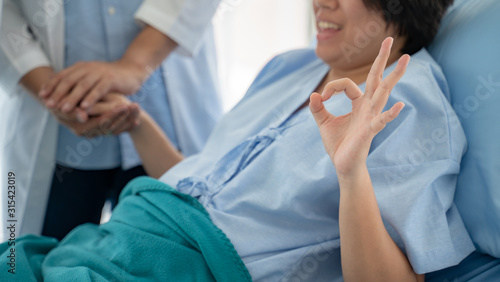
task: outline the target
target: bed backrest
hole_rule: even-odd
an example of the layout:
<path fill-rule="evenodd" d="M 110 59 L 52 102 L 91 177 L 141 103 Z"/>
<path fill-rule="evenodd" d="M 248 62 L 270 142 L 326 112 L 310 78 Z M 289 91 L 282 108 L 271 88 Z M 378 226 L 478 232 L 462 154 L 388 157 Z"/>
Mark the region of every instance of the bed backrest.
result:
<path fill-rule="evenodd" d="M 456 192 L 455 201 L 475 244 L 479 251 L 500 258 L 500 15 L 500 0 L 455 0 L 455 4 L 444 18 L 439 34 L 429 49 L 431 53 L 442 67 L 449 83 L 452 103 L 464 128 L 468 141 L 468 150 L 463 159 Z"/>

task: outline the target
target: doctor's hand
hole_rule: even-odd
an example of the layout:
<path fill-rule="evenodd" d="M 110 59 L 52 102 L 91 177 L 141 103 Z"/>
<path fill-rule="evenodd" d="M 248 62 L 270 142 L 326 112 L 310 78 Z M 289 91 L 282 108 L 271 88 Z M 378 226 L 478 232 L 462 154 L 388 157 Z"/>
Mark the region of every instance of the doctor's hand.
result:
<path fill-rule="evenodd" d="M 372 140 L 386 125 L 397 117 L 404 106 L 403 102 L 398 102 L 389 110 L 382 112 L 388 100 L 391 91 L 405 72 L 410 58 L 407 54 L 400 58 L 394 71 L 382 80 L 383 73 L 390 55 L 393 39 L 389 38 L 383 42 L 379 53 L 373 64 L 366 81 L 366 90 L 364 94 L 354 82 L 349 79 L 342 79 L 333 81 L 327 84 L 322 94 L 313 93 L 310 98 L 310 109 L 318 125 L 324 146 L 335 166 L 337 173 L 343 176 L 354 176 L 366 161 Z M 328 100 L 334 93 L 345 92 L 346 96 L 352 100 L 352 112 L 342 116 L 334 116 L 325 109 L 323 102 Z"/>
<path fill-rule="evenodd" d="M 45 105 L 50 109 L 58 110 L 63 113 L 69 113 L 78 106 L 82 109 L 86 111 L 93 106 L 107 94 L 112 92 L 130 95 L 138 91 L 143 83 L 149 75 L 148 71 L 129 60 L 122 59 L 118 61 L 109 63 L 105 62 L 80 62 L 63 70 L 52 77 L 42 88 L 38 94 L 45 101 Z"/>
<path fill-rule="evenodd" d="M 126 98 L 119 94 L 108 94 L 88 111 L 88 118 L 86 122 L 82 123 L 79 119 L 75 110 L 68 113 L 55 109 L 49 110 L 57 120 L 72 131 L 75 135 L 83 137 L 92 138 L 103 135 L 117 135 L 135 128 L 139 122 L 139 114 L 140 110 L 138 105 L 132 103 Z"/>

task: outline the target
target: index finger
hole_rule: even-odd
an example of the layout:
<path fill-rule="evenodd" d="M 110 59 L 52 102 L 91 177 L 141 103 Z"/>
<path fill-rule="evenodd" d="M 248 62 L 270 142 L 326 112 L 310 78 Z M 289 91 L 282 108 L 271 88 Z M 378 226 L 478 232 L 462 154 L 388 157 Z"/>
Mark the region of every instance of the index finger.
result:
<path fill-rule="evenodd" d="M 325 86 L 323 91 L 321 95 L 324 102 L 329 99 L 330 99 L 333 95 L 337 93 L 344 92 L 347 97 L 351 100 L 354 100 L 358 98 L 363 96 L 362 92 L 356 84 L 350 79 L 346 78 L 341 78 L 343 79 L 338 79 L 330 82 Z"/>
<path fill-rule="evenodd" d="M 43 84 L 41 89 L 38 94 L 41 98 L 48 98 L 52 92 L 56 84 L 57 85 L 58 84 L 60 79 L 62 79 L 57 75 L 53 75 L 49 80 L 47 83 Z"/>

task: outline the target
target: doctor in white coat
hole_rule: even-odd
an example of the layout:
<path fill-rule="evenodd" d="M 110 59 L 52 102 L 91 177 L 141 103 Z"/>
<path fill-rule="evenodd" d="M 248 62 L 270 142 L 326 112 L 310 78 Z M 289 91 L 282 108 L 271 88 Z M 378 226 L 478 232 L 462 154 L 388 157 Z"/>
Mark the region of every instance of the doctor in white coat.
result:
<path fill-rule="evenodd" d="M 14 193 L 7 193 L 7 182 L 2 183 L 1 203 L 11 202 L 10 206 L 4 204 L 1 211 L 4 239 L 12 236 L 12 230 L 16 237 L 24 233 L 40 234 L 43 226 L 45 213 L 56 160 L 56 149 L 59 123 L 34 94 L 19 86 L 20 81 L 28 72 L 39 67 L 49 66 L 57 72 L 64 68 L 64 0 L 58 0 L 7 0 L 2 2 L 0 45 L 0 86 L 7 95 L 0 109 L 0 148 L 3 152 L 2 165 L 2 174 L 5 180 L 9 174 L 13 184 L 9 188 Z M 186 156 L 200 150 L 205 140 L 221 113 L 219 109 L 207 107 L 204 101 L 213 98 L 204 96 L 201 100 L 199 93 L 212 93 L 217 96 L 215 83 L 216 79 L 213 56 L 196 56 L 201 52 L 213 52 L 213 44 L 205 41 L 213 38 L 206 34 L 211 32 L 210 22 L 218 4 L 219 0 L 145 0 L 135 15 L 136 20 L 144 23 L 168 36 L 175 43 L 165 54 L 175 49 L 175 53 L 200 57 L 204 59 L 187 61 L 181 55 L 170 56 L 168 61 L 162 63 L 169 82 L 166 87 L 179 148 Z M 205 74 L 202 78 L 198 76 L 197 83 L 185 83 L 186 74 L 195 76 L 200 72 Z M 201 132 L 193 127 L 196 122 L 198 127 L 208 129 Z M 9 230 L 5 229 L 6 224 L 16 227 Z"/>

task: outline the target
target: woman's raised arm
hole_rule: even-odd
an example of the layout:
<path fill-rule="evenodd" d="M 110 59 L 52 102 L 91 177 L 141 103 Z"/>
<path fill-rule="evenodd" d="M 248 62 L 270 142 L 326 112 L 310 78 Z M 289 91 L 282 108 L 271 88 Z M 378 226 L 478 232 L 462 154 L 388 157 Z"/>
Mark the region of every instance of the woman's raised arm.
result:
<path fill-rule="evenodd" d="M 393 38 L 388 38 L 382 44 L 379 54 L 374 62 L 367 79 L 364 95 L 356 84 L 349 79 L 343 79 L 330 82 L 325 88 L 322 94 L 312 93 L 310 101 L 310 109 L 318 125 L 324 145 L 336 168 L 340 187 L 339 224 L 340 229 L 341 255 L 343 275 L 346 281 L 411 281 L 422 280 L 423 276 L 416 275 L 406 257 L 389 235 L 383 223 L 377 203 L 371 180 L 366 165 L 366 161 L 372 140 L 387 124 L 397 117 L 404 106 L 403 102 L 396 103 L 389 111 L 382 112 L 392 89 L 403 75 L 409 62 L 409 56 L 405 55 L 401 57 L 395 70 L 386 78 L 382 81 L 382 76 L 388 60 L 393 42 Z M 352 112 L 342 116 L 334 116 L 325 109 L 322 103 L 338 92 L 344 92 L 352 101 Z"/>

